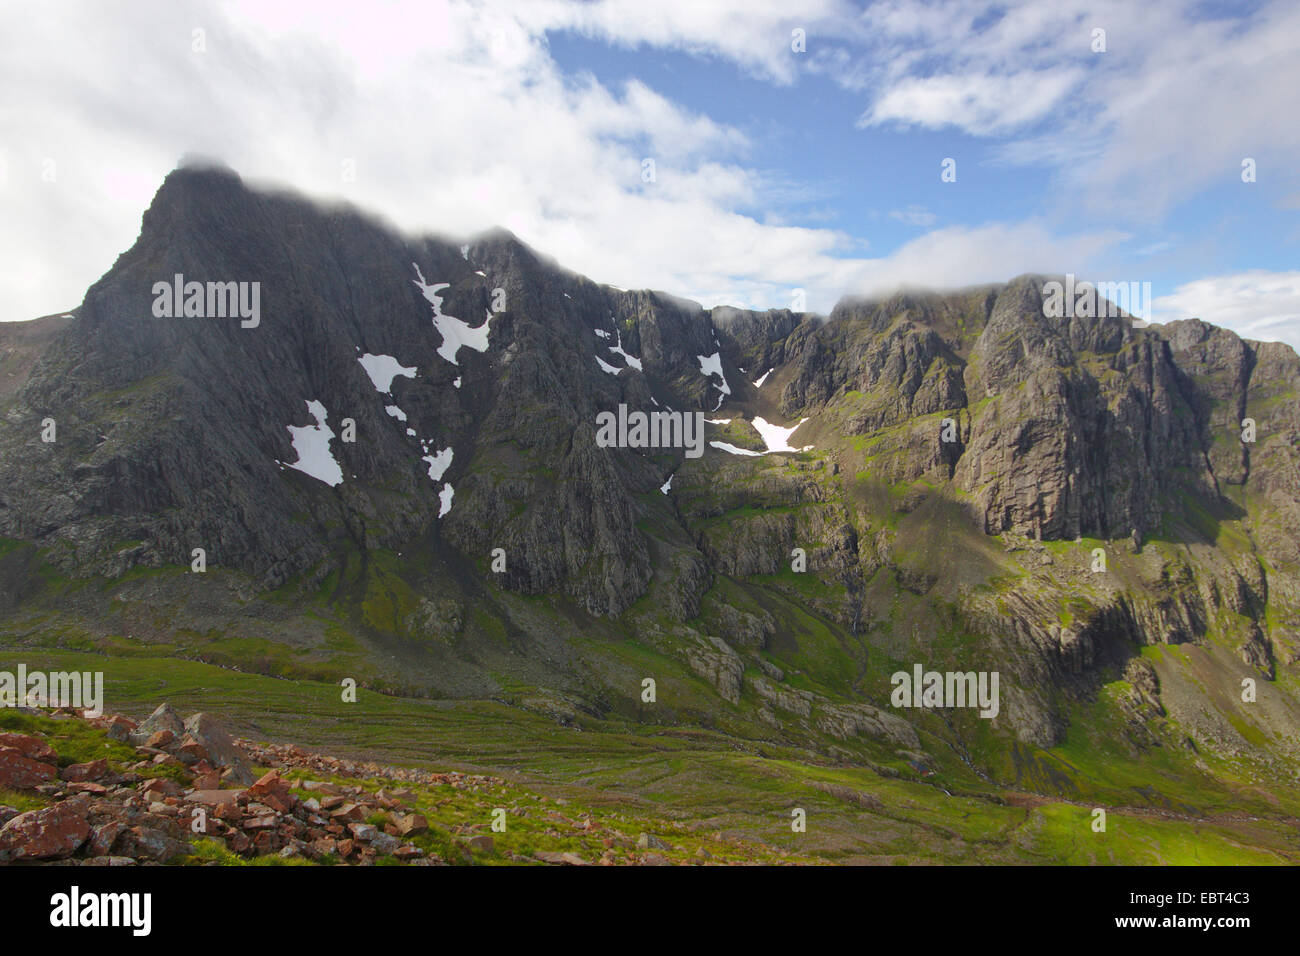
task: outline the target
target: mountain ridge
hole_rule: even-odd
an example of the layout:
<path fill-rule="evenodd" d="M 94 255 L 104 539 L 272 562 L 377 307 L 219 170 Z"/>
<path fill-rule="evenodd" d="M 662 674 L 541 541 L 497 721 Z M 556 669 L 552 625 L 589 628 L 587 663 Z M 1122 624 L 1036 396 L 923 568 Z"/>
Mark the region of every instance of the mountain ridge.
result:
<path fill-rule="evenodd" d="M 15 386 L 0 395 L 0 629 L 21 647 L 178 648 L 213 663 L 302 677 L 352 676 L 387 692 L 506 699 L 574 722 L 584 713 L 644 721 L 636 694 L 647 669 L 669 674 L 660 720 L 725 728 L 739 739 L 784 739 L 842 759 L 892 765 L 961 754 L 950 770 L 1060 789 L 1048 766 L 1076 728 L 1122 740 L 1133 760 L 1182 747 L 1183 774 L 1216 773 L 1184 740 L 1229 759 L 1292 768 L 1300 716 L 1293 666 L 1300 657 L 1300 525 L 1300 359 L 1284 344 L 1250 342 L 1196 319 L 1138 329 L 1125 316 L 1048 318 L 1039 274 L 962 290 L 843 298 L 828 315 L 702 307 L 666 294 L 595 285 L 498 231 L 468 241 L 401 237 L 362 212 L 249 189 L 232 173 L 181 169 L 168 177 L 142 221 L 141 237 L 90 290 L 68 325 L 13 356 Z M 993 723 L 959 711 L 916 715 L 890 711 L 888 673 L 915 662 L 1003 672 L 1004 711 Z M 599 448 L 595 414 L 617 407 L 703 412 L 711 422 L 702 460 L 672 450 Z M 155 319 L 150 290 L 178 273 L 193 281 L 261 282 L 261 323 L 242 329 L 238 318 Z M 311 403 L 319 403 L 341 480 L 331 485 L 290 464 L 322 434 Z M 771 452 L 753 421 L 798 424 L 788 441 L 802 452 Z M 1247 674 L 1264 682 L 1253 711 L 1224 697 Z M 1193 667 L 1147 650 L 1182 646 L 1206 655 Z M 362 357 L 399 369 L 381 389 Z M 193 548 L 204 548 L 207 571 L 190 572 Z M 40 441 L 47 417 L 57 423 L 56 441 Z M 1256 421 L 1255 441 L 1240 440 L 1245 418 Z"/>

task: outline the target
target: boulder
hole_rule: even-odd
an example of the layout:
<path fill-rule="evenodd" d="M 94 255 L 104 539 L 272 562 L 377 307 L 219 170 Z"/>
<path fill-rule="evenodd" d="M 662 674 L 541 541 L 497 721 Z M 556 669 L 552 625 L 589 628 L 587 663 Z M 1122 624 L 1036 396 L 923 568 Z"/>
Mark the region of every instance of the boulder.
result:
<path fill-rule="evenodd" d="M 41 809 L 22 813 L 10 820 L 0 831 L 0 861 L 41 860 L 62 859 L 70 856 L 78 850 L 90 835 L 90 826 L 83 812 L 83 807 L 66 802 Z"/>
<path fill-rule="evenodd" d="M 56 779 L 57 771 L 53 765 L 29 758 L 20 751 L 9 747 L 0 747 L 0 787 L 15 790 L 33 790 Z"/>
<path fill-rule="evenodd" d="M 296 799 L 290 791 L 289 785 L 281 776 L 278 770 L 271 770 L 245 790 L 248 797 L 282 814 L 291 812 Z"/>
<path fill-rule="evenodd" d="M 143 722 L 139 726 L 133 736 L 141 736 L 144 741 L 156 734 L 165 731 L 172 735 L 172 739 L 176 739 L 182 736 L 185 730 L 185 725 L 177 712 L 173 709 L 169 703 L 164 702 Z"/>
<path fill-rule="evenodd" d="M 44 763 L 56 763 L 57 755 L 55 751 L 45 740 L 34 736 L 5 732 L 0 732 L 0 748 L 9 748 L 17 751 L 27 758 Z"/>
<path fill-rule="evenodd" d="M 89 762 L 70 765 L 59 772 L 59 778 L 68 782 L 85 782 L 89 781 L 100 782 L 115 776 L 109 767 L 107 760 L 101 758 Z"/>
<path fill-rule="evenodd" d="M 241 786 L 247 786 L 253 783 L 254 779 L 246 764 L 246 756 L 216 719 L 205 713 L 198 713 L 185 720 L 181 734 L 186 734 L 204 750 L 204 756 L 213 766 L 227 768 L 225 778 Z"/>

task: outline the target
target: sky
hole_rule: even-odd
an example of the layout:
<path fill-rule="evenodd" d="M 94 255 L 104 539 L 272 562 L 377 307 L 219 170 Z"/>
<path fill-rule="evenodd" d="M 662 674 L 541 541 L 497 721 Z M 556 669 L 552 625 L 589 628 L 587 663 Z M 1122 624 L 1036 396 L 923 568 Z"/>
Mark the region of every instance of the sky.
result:
<path fill-rule="evenodd" d="M 379 214 L 405 233 L 463 237 L 500 225 L 568 268 L 621 288 L 656 288 L 712 305 L 829 311 L 842 296 L 1004 281 L 1026 272 L 1067 273 L 1095 281 L 1150 283 L 1154 321 L 1196 316 L 1256 339 L 1300 342 L 1300 4 L 1276 2 L 889 2 L 729 0 L 429 0 L 369 3 L 284 0 L 0 3 L 0 320 L 21 320 L 70 309 L 138 236 L 141 216 L 167 172 L 196 155 L 228 164 L 252 184 L 283 185 L 324 200 L 342 199 Z"/>

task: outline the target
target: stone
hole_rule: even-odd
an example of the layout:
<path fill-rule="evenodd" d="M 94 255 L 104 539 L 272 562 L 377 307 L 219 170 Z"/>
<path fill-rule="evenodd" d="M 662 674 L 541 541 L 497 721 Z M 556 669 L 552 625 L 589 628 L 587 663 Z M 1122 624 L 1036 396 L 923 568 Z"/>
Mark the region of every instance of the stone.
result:
<path fill-rule="evenodd" d="M 103 781 L 115 776 L 111 770 L 106 759 L 101 758 L 89 762 L 70 765 L 59 772 L 60 779 L 70 782 Z"/>
<path fill-rule="evenodd" d="M 175 857 L 190 853 L 189 844 L 176 839 L 160 829 L 146 826 L 133 826 L 126 829 L 118 838 L 114 847 L 117 853 L 137 859 L 165 862 Z"/>
<path fill-rule="evenodd" d="M 423 814 L 413 813 L 398 817 L 397 824 L 398 836 L 412 836 L 427 832 L 429 828 L 427 819 Z"/>
<path fill-rule="evenodd" d="M 185 728 L 182 719 L 169 703 L 165 702 L 158 706 L 152 714 L 142 722 L 136 730 L 137 734 L 145 735 L 145 739 L 161 731 L 169 731 L 172 735 L 172 739 L 178 739 L 184 732 Z"/>
<path fill-rule="evenodd" d="M 168 729 L 163 729 L 150 734 L 145 742 L 145 746 L 156 749 L 164 750 L 174 744 L 178 738 L 174 732 Z"/>
<path fill-rule="evenodd" d="M 7 732 L 0 732 L 0 748 L 8 748 L 17 751 L 25 757 L 39 762 L 52 764 L 57 762 L 57 755 L 54 749 L 43 739 L 33 736 Z"/>
<path fill-rule="evenodd" d="M 246 789 L 245 793 L 250 798 L 256 800 L 279 813 L 289 813 L 293 807 L 296 799 L 290 791 L 289 785 L 281 776 L 278 770 L 271 770 Z"/>
<path fill-rule="evenodd" d="M 672 848 L 667 842 L 654 835 L 642 832 L 637 839 L 637 847 L 641 849 L 653 849 L 668 850 Z"/>
<path fill-rule="evenodd" d="M 67 858 L 76 852 L 90 835 L 90 826 L 80 808 L 69 801 L 41 809 L 22 813 L 10 820 L 0 831 L 0 861 L 42 860 Z"/>
<path fill-rule="evenodd" d="M 0 787 L 16 790 L 33 790 L 56 779 L 57 771 L 53 765 L 32 759 L 26 756 L 19 750 L 7 747 L 0 747 Z"/>

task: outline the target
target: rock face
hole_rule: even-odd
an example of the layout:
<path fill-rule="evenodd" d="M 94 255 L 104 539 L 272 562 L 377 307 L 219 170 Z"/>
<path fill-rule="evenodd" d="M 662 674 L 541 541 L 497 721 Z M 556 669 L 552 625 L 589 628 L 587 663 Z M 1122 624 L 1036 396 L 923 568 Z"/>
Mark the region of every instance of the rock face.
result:
<path fill-rule="evenodd" d="M 1045 748 L 1061 741 L 1070 709 L 1119 677 L 1145 645 L 1222 644 L 1236 665 L 1270 679 L 1300 655 L 1300 359 L 1286 346 L 1249 342 L 1197 319 L 1142 329 L 1123 315 L 1046 316 L 1043 275 L 952 293 L 909 292 L 878 300 L 844 299 L 827 319 L 786 311 L 709 310 L 660 292 L 613 290 L 567 272 L 503 232 L 462 242 L 402 238 L 359 212 L 250 190 L 230 171 L 183 169 L 169 175 L 143 218 L 141 233 L 70 318 L 3 334 L 20 346 L 0 395 L 0 628 L 30 638 L 51 613 L 90 637 L 183 645 L 211 663 L 276 673 L 286 657 L 333 681 L 331 640 L 357 641 L 348 658 L 378 690 L 485 697 L 503 695 L 503 684 L 535 688 L 556 714 L 617 711 L 643 677 L 604 638 L 631 639 L 711 695 L 673 715 L 829 749 L 918 747 L 912 716 L 889 714 L 885 662 L 945 654 L 955 669 L 1003 669 L 1014 692 L 997 725 L 1022 743 Z M 134 731 L 120 723 L 111 732 L 201 773 L 203 782 L 256 786 L 244 755 L 217 727 L 161 709 Z M 600 447 L 596 415 L 617 409 L 708 414 L 705 448 Z M 258 283 L 258 319 L 158 316 L 157 297 L 178 275 L 189 281 Z M 29 786 L 51 765 L 0 743 L 0 773 Z M 768 451 L 759 420 L 795 430 L 790 451 Z M 237 657 L 214 634 L 291 647 Z M 983 733 L 955 718 L 929 730 L 957 740 Z M 1126 705 L 1129 714 L 1156 713 L 1142 691 Z M 1282 740 L 1295 729 L 1282 717 L 1264 736 Z"/>

